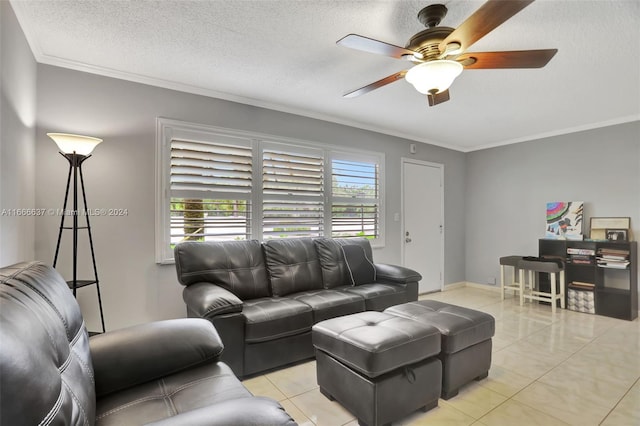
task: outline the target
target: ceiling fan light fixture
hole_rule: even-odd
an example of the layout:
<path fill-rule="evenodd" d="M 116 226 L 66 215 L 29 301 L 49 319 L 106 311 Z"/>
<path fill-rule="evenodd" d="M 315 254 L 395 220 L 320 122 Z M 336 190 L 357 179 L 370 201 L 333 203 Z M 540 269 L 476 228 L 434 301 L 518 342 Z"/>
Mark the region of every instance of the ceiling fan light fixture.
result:
<path fill-rule="evenodd" d="M 415 66 L 408 71 L 405 77 L 406 80 L 413 85 L 416 90 L 422 94 L 437 93 L 443 92 L 449 88 L 455 79 L 463 71 L 463 66 L 458 62 L 451 60 L 433 60 Z"/>

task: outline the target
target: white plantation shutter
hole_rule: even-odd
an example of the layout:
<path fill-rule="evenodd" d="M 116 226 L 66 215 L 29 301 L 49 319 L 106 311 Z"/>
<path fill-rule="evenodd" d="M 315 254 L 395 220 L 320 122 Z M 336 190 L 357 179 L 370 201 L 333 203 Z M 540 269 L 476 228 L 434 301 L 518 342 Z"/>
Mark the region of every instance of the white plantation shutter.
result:
<path fill-rule="evenodd" d="M 208 143 L 178 141 L 171 141 L 171 194 L 178 193 L 197 195 L 196 192 L 216 193 L 227 192 L 245 194 L 251 194 L 252 164 L 252 153 L 251 146 L 245 147 Z"/>
<path fill-rule="evenodd" d="M 227 143 L 219 143 L 172 140 L 170 159 L 170 187 L 171 201 L 170 222 L 172 243 L 188 240 L 205 240 L 244 239 L 250 238 L 251 222 L 252 158 L 252 149 L 250 141 Z"/>
<path fill-rule="evenodd" d="M 327 236 L 338 237 L 363 236 L 372 240 L 372 244 L 384 246 L 384 154 L 254 133 L 162 118 L 156 120 L 157 177 L 156 194 L 156 263 L 172 263 L 175 244 L 186 240 L 213 241 Z"/>
<path fill-rule="evenodd" d="M 263 195 L 262 211 L 263 239 L 311 236 L 318 236 L 323 235 L 324 184 L 323 180 L 324 166 L 324 155 L 322 150 L 306 149 L 286 145 L 271 144 L 264 146 L 262 158 L 263 178 Z"/>
<path fill-rule="evenodd" d="M 336 157 L 331 160 L 332 191 L 331 204 L 331 237 L 349 237 L 360 236 L 368 238 L 377 238 L 380 233 L 380 180 L 379 165 L 377 161 L 359 161 Z"/>

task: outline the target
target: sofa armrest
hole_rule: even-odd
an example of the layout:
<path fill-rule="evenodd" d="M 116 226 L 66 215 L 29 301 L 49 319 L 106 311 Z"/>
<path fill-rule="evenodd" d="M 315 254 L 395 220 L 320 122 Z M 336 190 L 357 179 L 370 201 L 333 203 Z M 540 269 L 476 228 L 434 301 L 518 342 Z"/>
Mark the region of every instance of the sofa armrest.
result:
<path fill-rule="evenodd" d="M 237 296 L 225 289 L 214 284 L 202 282 L 187 286 L 183 291 L 183 299 L 187 306 L 188 310 L 200 317 L 209 319 L 217 315 L 239 312 L 242 312 L 243 302 Z"/>
<path fill-rule="evenodd" d="M 267 398 L 259 397 L 248 397 L 224 401 L 208 406 L 189 411 L 148 424 L 147 426 L 180 426 L 184 425 L 195 426 L 237 426 L 260 425 L 289 425 L 293 426 L 297 424 L 286 412 L 278 402 Z"/>
<path fill-rule="evenodd" d="M 204 319 L 187 318 L 148 323 L 93 336 L 89 342 L 95 377 L 96 395 L 100 396 L 165 376 L 201 364 L 218 361 L 224 347 L 212 323 Z"/>
<path fill-rule="evenodd" d="M 376 282 L 382 282 L 404 284 L 411 282 L 419 282 L 423 277 L 417 272 L 408 268 L 400 266 L 387 264 L 378 264 L 380 263 L 374 265 L 376 269 Z"/>

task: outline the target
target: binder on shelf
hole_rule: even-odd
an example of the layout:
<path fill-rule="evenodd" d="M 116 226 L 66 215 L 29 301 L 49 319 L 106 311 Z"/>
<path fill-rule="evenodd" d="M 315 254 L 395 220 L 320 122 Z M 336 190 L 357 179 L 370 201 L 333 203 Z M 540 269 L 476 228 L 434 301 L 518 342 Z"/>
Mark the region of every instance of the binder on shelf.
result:
<path fill-rule="evenodd" d="M 574 264 L 593 265 L 594 263 L 592 256 L 582 255 L 570 255 L 569 258 L 569 262 Z"/>
<path fill-rule="evenodd" d="M 567 248 L 567 254 L 572 255 L 577 255 L 594 256 L 595 254 L 595 250 L 591 249 L 577 248 L 568 247 L 570 248 Z"/>

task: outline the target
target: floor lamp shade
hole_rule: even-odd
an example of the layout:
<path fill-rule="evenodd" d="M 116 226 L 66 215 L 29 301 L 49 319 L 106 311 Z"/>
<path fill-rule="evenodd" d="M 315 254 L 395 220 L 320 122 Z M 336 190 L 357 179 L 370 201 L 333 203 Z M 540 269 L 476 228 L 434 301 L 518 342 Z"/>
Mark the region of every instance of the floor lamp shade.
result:
<path fill-rule="evenodd" d="M 97 293 L 102 331 L 106 332 L 103 311 L 90 222 L 90 210 L 88 209 L 82 168 L 83 163 L 90 157 L 93 150 L 102 140 L 97 138 L 72 134 L 54 133 L 46 134 L 53 139 L 58 146 L 61 155 L 65 157 L 69 164 L 64 201 L 57 243 L 53 263 L 54 269 L 57 263 L 64 231 L 72 231 L 73 268 L 72 279 L 66 282 L 75 297 L 78 288 L 94 285 Z M 93 276 L 83 280 L 78 277 L 78 260 L 79 256 L 78 239 L 84 233 L 88 238 L 93 269 Z M 68 203 L 71 198 L 72 210 L 68 210 Z M 67 218 L 71 221 L 71 225 L 64 223 Z M 81 210 L 79 206 L 80 200 L 84 206 Z M 84 223 L 80 224 L 81 218 Z"/>
<path fill-rule="evenodd" d="M 59 133 L 47 133 L 47 136 L 54 140 L 61 152 L 65 154 L 70 154 L 89 155 L 98 144 L 102 142 L 102 139 L 92 137 L 73 134 Z"/>

